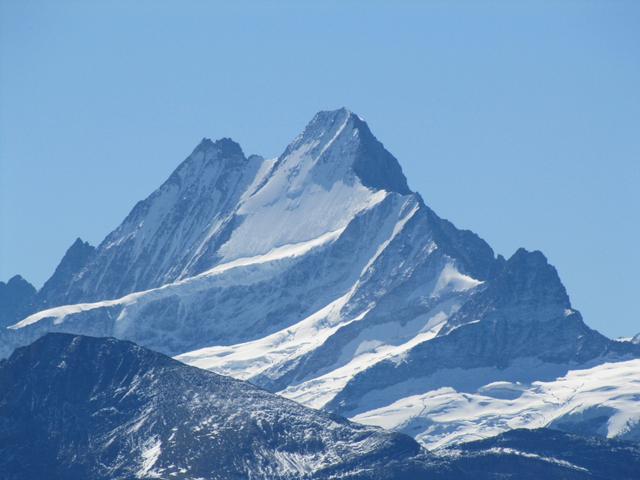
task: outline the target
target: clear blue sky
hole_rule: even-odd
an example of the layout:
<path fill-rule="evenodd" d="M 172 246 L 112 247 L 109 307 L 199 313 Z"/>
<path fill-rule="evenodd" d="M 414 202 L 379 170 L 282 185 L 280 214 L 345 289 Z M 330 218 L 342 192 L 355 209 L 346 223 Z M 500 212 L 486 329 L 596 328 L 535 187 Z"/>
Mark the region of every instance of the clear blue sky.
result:
<path fill-rule="evenodd" d="M 499 253 L 509 256 L 520 246 L 542 250 L 558 269 L 576 308 L 582 311 L 588 324 L 613 337 L 640 332 L 640 310 L 636 307 L 640 281 L 640 1 L 433 2 L 274 2 L 50 1 L 0 0 L 0 280 L 19 272 L 38 286 L 50 275 L 63 253 L 78 235 L 96 244 L 125 217 L 132 206 L 159 185 L 202 137 L 231 136 L 249 153 L 276 156 L 318 110 L 346 106 L 367 119 L 374 133 L 400 161 L 411 184 L 440 215 L 483 236 Z"/>

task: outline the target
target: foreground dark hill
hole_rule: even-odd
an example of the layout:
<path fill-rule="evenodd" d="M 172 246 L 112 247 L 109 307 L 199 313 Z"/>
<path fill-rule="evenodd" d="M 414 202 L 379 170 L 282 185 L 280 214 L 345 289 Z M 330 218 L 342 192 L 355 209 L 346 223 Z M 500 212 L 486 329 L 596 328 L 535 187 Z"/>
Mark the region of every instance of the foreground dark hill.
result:
<path fill-rule="evenodd" d="M 21 348 L 0 365 L 0 469 L 3 479 L 50 478 L 79 479 L 146 478 L 202 478 L 213 479 L 256 478 L 275 479 L 316 478 L 413 478 L 412 473 L 440 472 L 441 468 L 427 460 L 416 442 L 409 437 L 351 423 L 342 418 L 309 409 L 240 381 L 184 365 L 165 356 L 124 341 L 50 333 L 27 347 Z"/>
<path fill-rule="evenodd" d="M 49 333 L 29 346 L 17 349 L 9 359 L 0 363 L 0 470 L 3 480 L 151 478 L 256 479 L 492 479 L 517 478 L 578 479 L 607 478 L 598 475 L 607 464 L 612 478 L 625 479 L 640 457 L 637 449 L 611 448 L 608 441 L 593 443 L 585 450 L 583 439 L 567 436 L 539 452 L 546 435 L 559 435 L 554 432 L 525 433 L 447 450 L 438 455 L 429 454 L 408 436 L 352 423 L 340 417 L 307 408 L 246 383 L 186 365 L 126 341 Z M 534 441 L 528 441 L 526 435 L 534 435 Z M 570 451 L 575 443 L 581 450 Z"/>

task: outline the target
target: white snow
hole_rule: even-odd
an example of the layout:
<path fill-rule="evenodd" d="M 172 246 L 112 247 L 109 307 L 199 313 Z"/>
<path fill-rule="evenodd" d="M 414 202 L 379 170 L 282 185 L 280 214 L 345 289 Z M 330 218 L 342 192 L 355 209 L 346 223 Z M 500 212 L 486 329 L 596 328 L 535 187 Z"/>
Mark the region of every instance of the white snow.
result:
<path fill-rule="evenodd" d="M 60 306 L 40 311 L 7 328 L 14 329 L 20 329 L 48 318 L 53 318 L 56 325 L 62 323 L 66 316 L 101 308 L 132 305 L 141 300 L 155 299 L 159 296 L 173 294 L 176 289 L 197 284 L 200 279 L 217 276 L 236 268 L 275 262 L 284 259 L 292 259 L 303 255 L 312 250 L 337 239 L 343 231 L 338 230 L 326 233 L 317 238 L 295 244 L 285 245 L 271 250 L 265 254 L 247 258 L 240 258 L 230 262 L 219 265 L 196 276 L 168 284 L 158 288 L 133 293 L 114 300 Z"/>
<path fill-rule="evenodd" d="M 29 316 L 15 324 L 8 327 L 10 329 L 19 329 L 36 323 L 44 319 L 51 318 L 55 319 L 53 323 L 57 325 L 61 324 L 66 316 L 101 308 L 107 308 L 120 305 L 131 302 L 142 296 L 148 292 L 137 292 L 118 299 L 91 303 L 85 303 L 61 306 L 43 310 Z"/>
<path fill-rule="evenodd" d="M 152 469 L 161 455 L 161 441 L 155 437 L 150 439 L 145 445 L 141 453 L 142 464 L 136 475 L 138 478 L 159 477 L 159 475 L 153 472 Z"/>
<path fill-rule="evenodd" d="M 475 279 L 467 275 L 460 273 L 452 263 L 448 263 L 442 270 L 438 279 L 432 295 L 434 297 L 440 296 L 447 292 L 460 292 L 472 289 L 483 283 L 483 282 Z"/>
<path fill-rule="evenodd" d="M 361 211 L 372 207 L 383 200 L 387 194 L 384 190 L 374 193 L 362 186 L 348 185 L 341 182 L 334 183 L 328 191 L 314 183 L 304 186 L 305 192 L 278 192 L 272 196 L 271 190 L 277 186 L 269 182 L 265 187 L 247 201 L 240 209 L 239 213 L 244 216 L 244 220 L 233 233 L 229 241 L 221 247 L 220 253 L 226 261 L 263 254 L 276 247 L 287 244 L 305 242 L 323 235 L 328 232 L 342 229 Z"/>
<path fill-rule="evenodd" d="M 345 320 L 340 315 L 340 310 L 350 297 L 351 291 L 295 325 L 260 339 L 254 341 L 228 346 L 216 346 L 185 353 L 175 358 L 190 365 L 246 380 L 277 364 L 282 361 L 295 358 L 314 349 L 333 333 L 340 326 L 360 319 L 364 314 L 351 320 Z"/>
<path fill-rule="evenodd" d="M 541 428 L 559 421 L 568 422 L 584 420 L 582 416 L 608 414 L 603 434 L 609 437 L 626 436 L 640 438 L 640 359 L 620 362 L 606 363 L 588 368 L 577 368 L 549 381 L 534 381 L 530 383 L 514 381 L 494 381 L 477 387 L 478 379 L 519 377 L 528 371 L 530 376 L 541 373 L 545 365 L 522 364 L 500 371 L 493 369 L 453 370 L 439 373 L 441 384 L 448 384 L 443 378 L 449 377 L 458 382 L 457 388 L 444 386 L 419 394 L 410 395 L 379 408 L 356 415 L 351 420 L 366 424 L 403 431 L 412 435 L 430 449 L 450 444 L 493 436 L 512 428 Z M 394 395 L 401 395 L 402 386 L 396 386 Z M 468 385 L 463 384 L 466 377 Z"/>
<path fill-rule="evenodd" d="M 313 249 L 335 240 L 340 236 L 344 229 L 344 227 L 337 230 L 331 231 L 309 240 L 297 243 L 289 244 L 274 248 L 264 254 L 251 257 L 240 258 L 226 263 L 220 264 L 200 275 L 207 276 L 217 275 L 230 269 L 234 268 L 263 263 L 271 262 L 285 258 L 293 258 L 301 256 Z"/>
<path fill-rule="evenodd" d="M 388 193 L 382 190 L 374 192 L 361 184 L 359 180 L 350 174 L 351 168 L 349 156 L 333 158 L 331 164 L 320 164 L 323 156 L 332 154 L 333 148 L 350 148 L 351 137 L 343 134 L 349 119 L 347 115 L 343 123 L 318 152 L 319 139 L 311 140 L 299 146 L 282 158 L 272 167 L 268 181 L 254 184 L 255 190 L 249 195 L 245 195 L 237 211 L 243 220 L 219 251 L 226 261 L 263 254 L 273 248 L 282 245 L 307 241 L 320 236 L 327 232 L 344 228 L 359 212 L 372 207 L 383 200 Z"/>
<path fill-rule="evenodd" d="M 344 355 L 331 370 L 321 375 L 315 376 L 301 383 L 290 386 L 278 393 L 286 397 L 313 408 L 320 408 L 335 397 L 356 374 L 383 360 L 395 357 L 409 350 L 415 346 L 436 336 L 438 332 L 448 317 L 448 313 L 439 311 L 430 317 L 426 316 L 417 317 L 405 326 L 400 326 L 391 322 L 371 327 L 352 342 L 353 347 L 345 346 L 344 351 L 349 352 L 355 348 L 355 352 L 351 355 Z"/>

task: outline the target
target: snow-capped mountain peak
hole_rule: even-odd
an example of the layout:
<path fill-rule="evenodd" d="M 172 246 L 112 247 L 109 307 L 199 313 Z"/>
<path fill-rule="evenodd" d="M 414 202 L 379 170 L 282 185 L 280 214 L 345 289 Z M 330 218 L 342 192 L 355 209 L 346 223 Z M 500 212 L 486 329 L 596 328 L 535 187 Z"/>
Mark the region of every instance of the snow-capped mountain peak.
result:
<path fill-rule="evenodd" d="M 284 168 L 290 171 L 294 168 L 305 171 L 313 169 L 313 174 L 317 181 L 326 184 L 339 179 L 349 182 L 355 181 L 354 176 L 363 185 L 372 189 L 383 190 L 405 194 L 411 193 L 399 163 L 372 134 L 366 122 L 360 117 L 345 108 L 336 110 L 318 112 L 304 130 L 287 148 L 276 164 L 276 168 Z M 299 163 L 311 163 L 305 168 L 304 166 L 296 167 Z"/>
<path fill-rule="evenodd" d="M 355 216 L 379 203 L 390 193 L 409 194 L 405 178 L 397 162 L 372 135 L 364 122 L 354 114 L 345 109 L 318 113 L 302 132 L 274 162 L 270 170 L 251 194 L 246 197 L 237 210 L 239 225 L 218 253 L 227 261 L 263 254 L 283 245 L 306 242 L 345 228 Z"/>

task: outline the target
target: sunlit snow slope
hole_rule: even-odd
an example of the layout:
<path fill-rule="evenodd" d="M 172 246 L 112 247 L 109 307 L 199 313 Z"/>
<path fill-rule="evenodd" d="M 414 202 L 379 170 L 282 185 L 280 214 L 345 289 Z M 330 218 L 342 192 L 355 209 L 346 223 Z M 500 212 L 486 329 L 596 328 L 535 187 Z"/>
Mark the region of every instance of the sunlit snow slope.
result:
<path fill-rule="evenodd" d="M 474 233 L 458 229 L 428 208 L 418 194 L 410 191 L 398 162 L 372 134 L 363 119 L 342 109 L 318 114 L 276 160 L 246 155 L 232 140 L 203 141 L 160 188 L 136 206 L 123 223 L 95 249 L 76 243 L 70 250 L 55 275 L 37 295 L 37 310 L 0 334 L 0 348 L 3 355 L 49 331 L 117 336 L 174 356 L 186 363 L 246 380 L 314 408 L 325 408 L 363 421 L 408 431 L 425 443 L 439 445 L 478 435 L 491 435 L 515 426 L 565 425 L 562 420 L 570 417 L 588 432 L 618 436 L 634 428 L 609 429 L 568 407 L 554 418 L 542 412 L 530 422 L 526 405 L 538 405 L 556 390 L 536 390 L 535 381 L 558 382 L 573 371 L 604 364 L 629 369 L 621 362 L 640 356 L 640 346 L 629 342 L 614 342 L 589 329 L 572 305 L 556 271 L 541 253 L 518 250 L 509 260 L 497 255 Z M 496 407 L 495 419 L 486 421 L 483 408 L 471 409 L 462 401 L 452 403 L 452 415 L 433 415 L 424 399 L 450 388 L 455 398 L 480 398 L 486 385 L 515 381 L 523 382 L 523 404 L 510 410 Z M 605 423 L 624 416 L 630 425 L 638 419 L 638 402 L 612 402 L 611 408 L 598 410 Z M 616 399 L 619 376 L 612 375 L 603 397 Z M 481 373 L 482 382 L 460 391 L 461 379 Z M 511 373 L 523 364 L 535 365 L 522 380 Z M 640 395 L 636 382 L 625 390 L 625 395 Z"/>
<path fill-rule="evenodd" d="M 580 434 L 597 434 L 610 438 L 614 437 L 636 441 L 640 440 L 640 408 L 638 408 L 640 384 L 640 359 L 562 371 L 558 365 L 517 362 L 501 372 L 494 369 L 444 370 L 422 381 L 431 388 L 423 394 L 409 394 L 384 406 L 353 416 L 354 421 L 400 431 L 412 435 L 430 448 L 489 437 L 510 429 L 550 427 Z M 389 398 L 398 399 L 398 392 L 392 392 Z M 408 385 L 394 387 L 402 391 Z M 494 381 L 497 377 L 505 380 Z"/>

